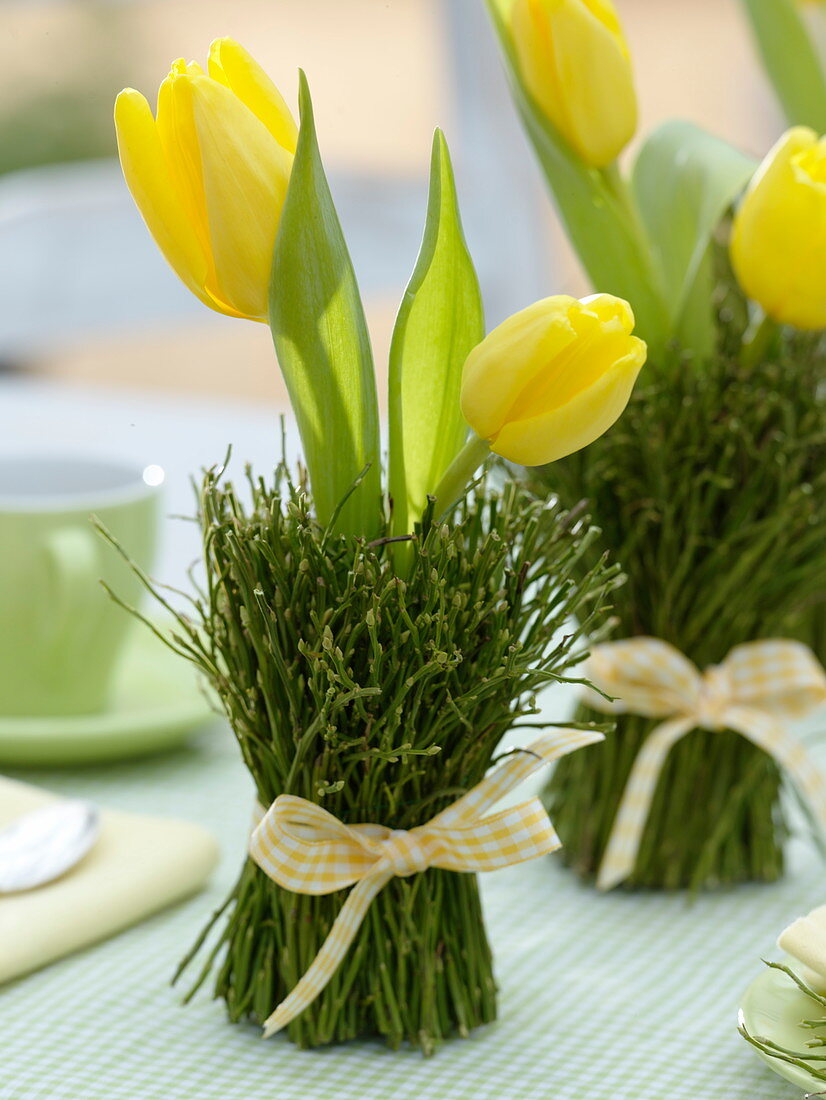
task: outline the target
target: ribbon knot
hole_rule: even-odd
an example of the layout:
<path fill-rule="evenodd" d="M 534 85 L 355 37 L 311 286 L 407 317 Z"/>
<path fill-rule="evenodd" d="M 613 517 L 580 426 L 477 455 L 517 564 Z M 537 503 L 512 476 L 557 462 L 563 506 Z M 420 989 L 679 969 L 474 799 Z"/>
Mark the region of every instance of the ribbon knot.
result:
<path fill-rule="evenodd" d="M 719 665 L 712 665 L 702 674 L 696 704 L 689 712 L 696 720 L 699 727 L 713 731 L 720 731 L 726 728 L 726 712 L 732 701 L 731 688 L 725 668 Z"/>
<path fill-rule="evenodd" d="M 391 830 L 382 844 L 382 858 L 387 861 L 389 868 L 395 877 L 408 877 L 414 874 L 424 872 L 430 865 L 430 856 L 426 846 L 415 831 Z"/>
<path fill-rule="evenodd" d="M 392 877 L 408 877 L 434 867 L 466 873 L 490 871 L 555 851 L 561 845 L 540 801 L 535 798 L 489 815 L 492 806 L 539 768 L 583 746 L 602 741 L 602 733 L 557 728 L 508 758 L 483 780 L 431 820 L 408 831 L 375 824 L 346 824 L 318 805 L 291 795 L 280 795 L 265 812 L 260 806 L 260 819 L 250 838 L 250 855 L 267 875 L 287 890 L 308 894 L 326 894 L 354 885 L 317 956 L 299 982 L 264 1024 L 265 1038 L 284 1027 L 319 995 L 338 967 L 356 935 L 372 901 Z"/>
<path fill-rule="evenodd" d="M 585 689 L 587 703 L 606 713 L 632 713 L 664 720 L 651 731 L 636 757 L 614 821 L 597 879 L 599 889 L 610 889 L 629 876 L 635 865 L 640 842 L 663 766 L 672 747 L 693 728 L 736 731 L 769 754 L 796 781 L 822 826 L 826 828 L 826 779 L 814 765 L 803 744 L 788 731 L 783 721 L 805 715 L 826 701 L 826 674 L 809 648 L 800 643 L 776 638 L 735 646 L 719 665 L 712 665 L 703 672 L 673 646 L 657 638 L 638 637 L 595 647 L 585 666 L 585 675 L 597 690 Z"/>

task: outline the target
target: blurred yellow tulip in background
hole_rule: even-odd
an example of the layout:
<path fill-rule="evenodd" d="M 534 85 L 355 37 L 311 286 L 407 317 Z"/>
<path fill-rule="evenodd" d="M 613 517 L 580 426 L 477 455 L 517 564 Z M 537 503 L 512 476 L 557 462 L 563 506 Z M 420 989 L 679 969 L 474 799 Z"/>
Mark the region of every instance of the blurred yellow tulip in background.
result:
<path fill-rule="evenodd" d="M 637 122 L 637 105 L 630 54 L 617 14 L 610 0 L 514 0 L 510 13 L 510 27 L 520 71 L 527 88 L 553 126 L 586 164 L 592 167 L 604 167 L 613 162 L 635 133 Z"/>
<path fill-rule="evenodd" d="M 752 179 L 734 219 L 730 250 L 734 271 L 743 290 L 749 298 L 758 303 L 770 320 L 804 329 L 814 330 L 826 327 L 826 140 L 804 126 L 788 130 L 768 154 Z"/>

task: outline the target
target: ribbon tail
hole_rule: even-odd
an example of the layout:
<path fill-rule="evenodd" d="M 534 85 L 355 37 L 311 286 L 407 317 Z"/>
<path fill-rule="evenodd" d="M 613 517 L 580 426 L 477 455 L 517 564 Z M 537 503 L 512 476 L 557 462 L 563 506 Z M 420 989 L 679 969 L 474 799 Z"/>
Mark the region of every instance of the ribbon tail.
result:
<path fill-rule="evenodd" d="M 318 997 L 335 973 L 354 939 L 373 900 L 392 877 L 391 871 L 380 868 L 369 874 L 355 885 L 341 909 L 324 943 L 309 968 L 289 994 L 264 1023 L 263 1037 L 267 1038 L 282 1029 Z"/>
<path fill-rule="evenodd" d="M 481 818 L 492 806 L 522 783 L 527 778 L 542 767 L 582 747 L 604 741 L 604 735 L 598 731 L 567 728 L 559 728 L 550 733 L 546 733 L 524 748 L 515 752 L 499 765 L 485 778 L 445 810 L 432 819 L 430 826 L 447 827 L 459 824 L 463 820 Z"/>
<path fill-rule="evenodd" d="M 653 730 L 637 755 L 624 791 L 612 826 L 608 844 L 599 869 L 596 884 L 599 890 L 610 890 L 627 878 L 634 868 L 642 835 L 664 763 L 672 747 L 697 724 L 694 718 L 677 718 L 662 723 Z"/>
<path fill-rule="evenodd" d="M 822 830 L 826 830 L 826 776 L 815 766 L 805 744 L 782 724 L 767 714 L 752 708 L 735 706 L 728 709 L 725 716 L 728 725 L 770 755 L 791 777 L 812 809 Z"/>

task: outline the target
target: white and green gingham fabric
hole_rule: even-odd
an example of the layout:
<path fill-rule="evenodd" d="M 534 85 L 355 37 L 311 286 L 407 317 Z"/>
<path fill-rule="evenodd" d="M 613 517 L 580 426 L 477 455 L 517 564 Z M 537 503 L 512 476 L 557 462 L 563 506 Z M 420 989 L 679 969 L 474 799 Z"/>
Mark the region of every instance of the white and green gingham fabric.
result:
<path fill-rule="evenodd" d="M 186 1008 L 168 982 L 175 966 L 233 879 L 246 844 L 252 792 L 227 728 L 217 724 L 188 750 L 150 761 L 62 772 L 26 773 L 25 779 L 122 809 L 181 815 L 206 824 L 220 837 L 224 855 L 219 875 L 210 891 L 105 943 L 0 989 L 0 1099 L 5 1100 L 374 1100 L 744 1100 L 792 1100 L 800 1094 L 769 1071 L 735 1032 L 738 995 L 761 969 L 760 956 L 773 956 L 776 934 L 795 917 L 826 901 L 826 873 L 806 843 L 793 843 L 789 876 L 780 885 L 744 887 L 704 897 L 690 907 L 681 895 L 599 893 L 581 885 L 550 857 L 487 874 L 480 879 L 500 987 L 500 1021 L 463 1040 L 448 1041 L 429 1061 L 413 1050 L 392 1051 L 373 1040 L 310 1052 L 297 1051 L 282 1035 L 264 1042 L 255 1026 L 227 1024 L 221 1005 L 203 992 Z"/>

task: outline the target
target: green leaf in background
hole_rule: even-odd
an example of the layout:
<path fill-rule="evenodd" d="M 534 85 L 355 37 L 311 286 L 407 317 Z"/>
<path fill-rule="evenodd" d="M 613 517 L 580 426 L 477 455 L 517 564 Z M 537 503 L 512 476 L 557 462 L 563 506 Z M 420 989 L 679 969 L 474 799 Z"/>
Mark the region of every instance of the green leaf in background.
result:
<path fill-rule="evenodd" d="M 478 280 L 463 236 L 450 157 L 444 135 L 437 129 L 433 141 L 427 217 L 421 249 L 395 323 L 389 358 L 389 468 L 390 492 L 393 499 L 393 529 L 396 534 L 406 534 L 421 515 L 427 499 L 463 445 L 469 431 L 459 405 L 462 368 L 469 351 L 484 337 L 483 308 Z"/>
<path fill-rule="evenodd" d="M 513 95 L 524 124 L 555 197 L 558 209 L 573 244 L 595 290 L 615 294 L 629 300 L 635 313 L 637 333 L 648 342 L 650 356 L 654 359 L 667 340 L 670 326 L 669 305 L 662 288 L 660 274 L 653 263 L 650 243 L 625 197 L 619 175 L 590 169 L 570 149 L 546 118 L 523 85 L 508 26 L 508 13 L 512 0 L 486 0 L 507 63 Z"/>
<path fill-rule="evenodd" d="M 371 537 L 380 526 L 382 513 L 378 402 L 370 341 L 356 279 L 327 182 L 317 144 L 311 100 L 305 76 L 301 72 L 299 99 L 301 125 L 296 154 L 274 253 L 270 290 L 270 325 L 277 354 L 299 428 L 317 515 L 321 524 L 327 524 L 365 466 L 371 465 L 363 480 L 343 506 L 336 519 L 336 531 Z"/>
<path fill-rule="evenodd" d="M 799 0 L 743 0 L 765 68 L 790 124 L 812 126 L 820 135 L 826 131 L 826 75 L 814 44 L 809 34 L 799 7 Z"/>
<path fill-rule="evenodd" d="M 632 186 L 664 279 L 674 318 L 674 335 L 686 346 L 700 353 L 713 351 L 715 334 L 711 302 L 713 284 L 709 249 L 711 237 L 723 214 L 753 174 L 756 163 L 730 145 L 688 122 L 671 120 L 658 127 L 644 143 L 634 166 Z"/>

